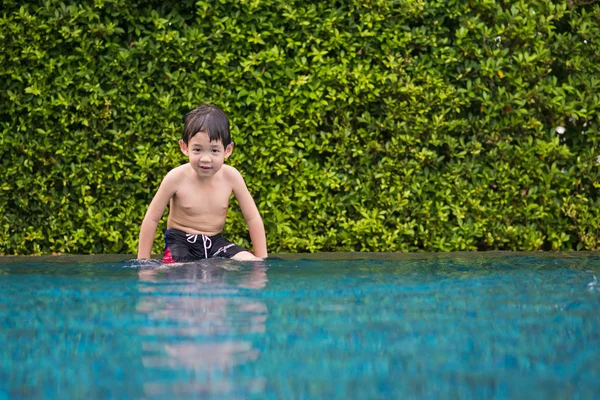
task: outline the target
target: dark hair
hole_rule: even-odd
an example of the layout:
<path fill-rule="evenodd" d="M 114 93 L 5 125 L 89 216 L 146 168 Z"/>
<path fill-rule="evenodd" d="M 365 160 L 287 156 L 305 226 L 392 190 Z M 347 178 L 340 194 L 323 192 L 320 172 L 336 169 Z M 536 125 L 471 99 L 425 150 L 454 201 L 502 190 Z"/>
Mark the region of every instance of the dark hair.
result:
<path fill-rule="evenodd" d="M 226 114 L 218 107 L 213 105 L 202 104 L 191 111 L 185 116 L 184 127 L 184 133 L 182 138 L 183 142 L 187 145 L 190 139 L 200 132 L 204 132 L 208 134 L 210 141 L 221 141 L 226 148 L 231 142 L 229 122 Z"/>

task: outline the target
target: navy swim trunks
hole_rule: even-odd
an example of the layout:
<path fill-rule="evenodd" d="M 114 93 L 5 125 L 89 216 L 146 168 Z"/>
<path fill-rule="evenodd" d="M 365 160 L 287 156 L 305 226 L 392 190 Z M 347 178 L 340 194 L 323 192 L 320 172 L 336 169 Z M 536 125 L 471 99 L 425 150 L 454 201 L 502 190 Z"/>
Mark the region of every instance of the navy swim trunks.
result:
<path fill-rule="evenodd" d="M 168 228 L 165 233 L 165 239 L 166 245 L 162 263 L 187 262 L 217 257 L 230 258 L 239 253 L 248 250 L 240 246 L 234 244 L 228 241 L 220 234 L 214 236 L 210 236 L 199 234 L 189 234 L 174 228 Z"/>

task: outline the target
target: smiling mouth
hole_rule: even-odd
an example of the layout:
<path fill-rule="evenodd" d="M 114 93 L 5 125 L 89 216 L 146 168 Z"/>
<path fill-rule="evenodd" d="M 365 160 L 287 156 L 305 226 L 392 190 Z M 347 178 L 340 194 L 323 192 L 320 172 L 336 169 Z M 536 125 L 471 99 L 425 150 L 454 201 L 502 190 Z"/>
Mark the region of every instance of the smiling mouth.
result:
<path fill-rule="evenodd" d="M 200 166 L 200 169 L 203 170 L 210 170 L 211 168 L 212 167 Z"/>

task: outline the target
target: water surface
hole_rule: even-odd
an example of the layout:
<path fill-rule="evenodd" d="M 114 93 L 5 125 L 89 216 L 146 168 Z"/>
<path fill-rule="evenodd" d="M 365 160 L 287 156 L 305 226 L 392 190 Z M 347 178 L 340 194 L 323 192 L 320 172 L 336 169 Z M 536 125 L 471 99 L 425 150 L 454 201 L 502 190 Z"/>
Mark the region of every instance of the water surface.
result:
<path fill-rule="evenodd" d="M 139 399 L 210 398 L 227 399 L 336 398 L 347 399 L 411 398 L 600 398 L 600 257 L 593 253 L 549 254 L 490 254 L 485 255 L 453 254 L 448 255 L 332 254 L 285 256 L 259 263 L 238 263 L 223 259 L 172 266 L 123 261 L 121 257 L 6 257 L 0 259 L 0 399 L 130 398 Z"/>

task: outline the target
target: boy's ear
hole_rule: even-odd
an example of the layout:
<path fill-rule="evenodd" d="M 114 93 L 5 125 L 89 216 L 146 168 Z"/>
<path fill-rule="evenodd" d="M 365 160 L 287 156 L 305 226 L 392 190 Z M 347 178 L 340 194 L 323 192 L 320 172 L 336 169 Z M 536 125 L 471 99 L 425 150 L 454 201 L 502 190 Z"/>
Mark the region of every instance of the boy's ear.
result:
<path fill-rule="evenodd" d="M 180 139 L 179 142 L 180 149 L 182 153 L 186 156 L 190 156 L 189 155 L 188 147 L 182 139 Z"/>
<path fill-rule="evenodd" d="M 232 141 L 225 149 L 225 159 L 227 159 L 231 154 L 234 148 L 234 144 Z"/>

